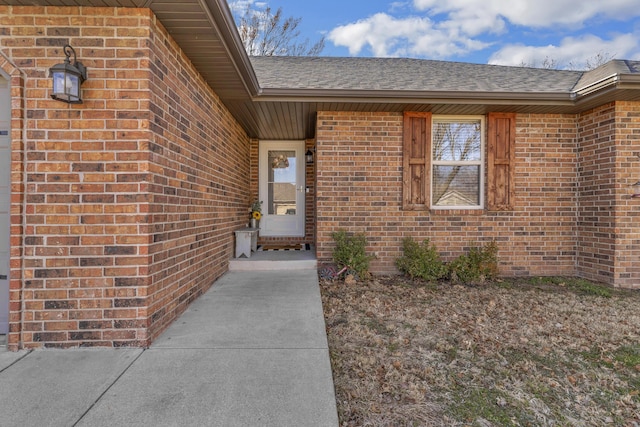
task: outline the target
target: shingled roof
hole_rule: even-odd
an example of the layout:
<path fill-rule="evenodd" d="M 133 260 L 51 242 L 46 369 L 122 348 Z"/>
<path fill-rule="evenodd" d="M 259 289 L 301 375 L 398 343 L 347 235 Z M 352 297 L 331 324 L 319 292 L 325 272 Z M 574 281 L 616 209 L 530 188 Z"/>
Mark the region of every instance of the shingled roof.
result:
<path fill-rule="evenodd" d="M 583 72 L 505 66 L 400 58 L 280 57 L 252 57 L 251 62 L 257 76 L 261 88 L 284 89 L 415 91 L 454 91 L 477 92 L 538 92 L 569 93 L 584 76 Z"/>
<path fill-rule="evenodd" d="M 299 127 L 296 134 L 312 135 L 313 125 L 308 119 L 317 111 L 325 110 L 362 111 L 430 111 L 437 114 L 483 114 L 489 111 L 506 111 L 522 113 L 575 113 L 617 100 L 640 100 L 640 61 L 613 60 L 591 71 L 559 70 L 401 58 L 313 57 L 251 57 L 250 62 L 259 83 L 259 94 L 253 98 L 262 107 L 259 112 L 272 107 L 278 120 L 273 120 L 274 114 L 264 115 L 272 129 L 274 122 L 281 122 L 294 129 L 297 120 L 307 123 L 304 133 Z M 270 130 L 265 125 L 260 132 L 269 134 Z M 286 119 L 295 111 L 298 119 Z"/>

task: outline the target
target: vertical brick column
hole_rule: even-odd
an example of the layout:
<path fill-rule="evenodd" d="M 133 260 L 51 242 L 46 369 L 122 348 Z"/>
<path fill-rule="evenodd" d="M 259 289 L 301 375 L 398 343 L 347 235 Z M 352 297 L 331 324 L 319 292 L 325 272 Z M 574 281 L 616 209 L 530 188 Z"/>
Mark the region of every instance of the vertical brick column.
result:
<path fill-rule="evenodd" d="M 610 282 L 614 281 L 615 261 L 615 162 L 615 140 L 616 136 L 615 121 L 615 104 L 608 104 L 580 115 L 578 123 L 578 196 L 578 253 L 577 260 L 578 274 L 589 279 Z"/>
<path fill-rule="evenodd" d="M 615 182 L 616 193 L 615 198 L 615 230 L 616 240 L 615 257 L 614 284 L 622 287 L 640 289 L 640 199 L 629 197 L 632 192 L 631 185 L 640 181 L 640 102 L 617 102 L 615 110 L 616 129 L 615 148 L 616 153 L 615 164 L 616 171 Z"/>

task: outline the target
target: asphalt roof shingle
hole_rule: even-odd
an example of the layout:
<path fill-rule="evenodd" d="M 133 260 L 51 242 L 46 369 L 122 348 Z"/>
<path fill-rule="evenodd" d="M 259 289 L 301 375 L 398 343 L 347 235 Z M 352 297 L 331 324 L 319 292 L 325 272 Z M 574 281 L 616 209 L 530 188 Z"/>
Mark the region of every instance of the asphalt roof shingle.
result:
<path fill-rule="evenodd" d="M 251 61 L 261 87 L 267 89 L 299 89 L 409 91 L 453 91 L 523 93 L 570 93 L 585 73 L 578 71 L 555 70 L 415 59 L 397 58 L 282 57 L 252 57 Z"/>

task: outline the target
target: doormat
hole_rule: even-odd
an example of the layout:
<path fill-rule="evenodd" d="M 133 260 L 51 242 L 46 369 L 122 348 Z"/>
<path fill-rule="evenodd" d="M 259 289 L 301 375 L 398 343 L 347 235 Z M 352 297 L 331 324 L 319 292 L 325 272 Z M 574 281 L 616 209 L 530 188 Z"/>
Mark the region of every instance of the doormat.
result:
<path fill-rule="evenodd" d="M 258 246 L 258 251 L 305 251 L 310 250 L 310 244 L 296 244 L 292 245 L 282 244 L 267 244 Z"/>

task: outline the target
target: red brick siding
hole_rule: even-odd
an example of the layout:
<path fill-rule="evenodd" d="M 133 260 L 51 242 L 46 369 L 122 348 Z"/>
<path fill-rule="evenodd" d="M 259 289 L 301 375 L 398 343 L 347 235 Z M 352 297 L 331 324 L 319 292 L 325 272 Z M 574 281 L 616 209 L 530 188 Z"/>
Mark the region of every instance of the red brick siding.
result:
<path fill-rule="evenodd" d="M 612 281 L 614 277 L 615 263 L 615 221 L 614 202 L 615 172 L 615 104 L 610 104 L 581 115 L 579 119 L 578 138 L 579 161 L 578 170 L 579 175 L 578 200 L 578 249 L 577 266 L 581 274 L 588 278 Z"/>
<path fill-rule="evenodd" d="M 402 210 L 402 114 L 379 113 L 319 112 L 317 128 L 317 252 L 319 261 L 330 261 L 333 244 L 330 233 L 341 228 L 353 232 L 365 232 L 369 243 L 368 251 L 377 257 L 370 266 L 374 273 L 395 273 L 395 260 L 400 254 L 402 237 L 411 236 L 418 240 L 429 238 L 448 261 L 458 255 L 469 245 L 494 239 L 500 244 L 500 272 L 505 275 L 575 274 L 575 236 L 576 128 L 574 116 L 560 115 L 517 115 L 516 145 L 516 198 L 514 210 L 509 212 L 487 212 L 483 210 L 409 211 Z"/>
<path fill-rule="evenodd" d="M 631 185 L 640 181 L 640 103 L 624 102 L 616 102 L 616 233 L 616 249 L 615 256 L 616 268 L 614 274 L 614 284 L 623 287 L 640 289 L 640 199 L 629 197 L 632 192 Z"/>
<path fill-rule="evenodd" d="M 609 104 L 582 114 L 579 119 L 579 144 L 580 156 L 579 175 L 580 189 L 579 208 L 578 263 L 579 274 L 594 280 L 610 282 L 620 286 L 640 288 L 640 234 L 638 205 L 640 201 L 630 198 L 632 184 L 640 180 L 640 103 L 619 102 L 614 104 Z"/>
<path fill-rule="evenodd" d="M 309 150 L 313 153 L 314 160 L 313 164 L 306 164 L 306 186 L 308 190 L 305 201 L 306 202 L 305 211 L 306 215 L 305 224 L 305 239 L 304 243 L 315 244 L 316 237 L 315 233 L 316 227 L 316 158 L 316 143 L 315 139 L 307 140 L 305 144 L 305 150 Z"/>
<path fill-rule="evenodd" d="M 0 7 L 0 50 L 24 75 L 25 120 L 11 135 L 25 131 L 26 141 L 14 137 L 14 188 L 21 189 L 20 154 L 25 153 L 26 189 L 13 195 L 25 203 L 13 206 L 12 251 L 12 290 L 22 286 L 22 299 L 17 291 L 12 293 L 10 347 L 146 346 L 196 297 L 224 272 L 232 252 L 232 230 L 242 224 L 249 197 L 249 143 L 244 133 L 165 32 L 155 24 L 151 12 L 143 9 L 40 7 Z M 49 67 L 63 59 L 61 46 L 69 42 L 88 69 L 88 79 L 83 85 L 84 105 L 69 105 L 50 99 Z M 22 219 L 17 206 L 25 206 L 25 230 L 17 228 Z M 15 117 L 20 97 L 13 97 Z M 18 252 L 24 249 L 23 266 Z M 18 277 L 21 266 L 25 277 Z"/>
<path fill-rule="evenodd" d="M 228 263 L 234 253 L 234 230 L 244 226 L 248 219 L 247 211 L 250 201 L 250 143 L 243 130 L 193 68 L 189 61 L 163 30 L 154 29 L 151 50 L 151 128 L 154 132 L 150 149 L 152 178 L 150 216 L 152 242 L 149 248 L 151 280 L 148 295 L 151 339 L 160 332 L 197 297 L 228 269 Z"/>

